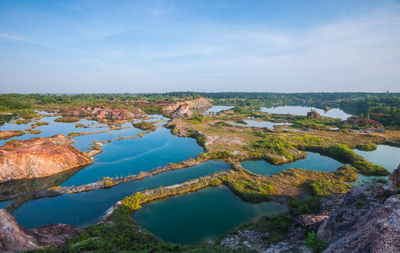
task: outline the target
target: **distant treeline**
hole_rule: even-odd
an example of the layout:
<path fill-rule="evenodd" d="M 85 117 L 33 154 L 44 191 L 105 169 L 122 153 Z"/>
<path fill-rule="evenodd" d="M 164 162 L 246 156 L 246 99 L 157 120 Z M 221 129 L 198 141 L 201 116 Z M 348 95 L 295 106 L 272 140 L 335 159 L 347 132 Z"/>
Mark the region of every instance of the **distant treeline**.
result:
<path fill-rule="evenodd" d="M 179 98 L 193 98 L 204 97 L 213 99 L 215 104 L 223 105 L 246 106 L 270 106 L 295 105 L 314 106 L 322 109 L 337 108 L 342 108 L 345 112 L 357 115 L 364 118 L 368 118 L 376 120 L 386 126 L 400 128 L 400 93 L 371 93 L 353 92 L 327 93 L 323 92 L 319 93 L 297 93 L 241 92 L 215 92 L 210 93 L 200 92 L 169 92 L 171 93 L 148 94 L 113 93 L 107 94 L 0 94 L 0 111 L 27 109 L 42 105 L 78 105 L 84 102 L 90 104 L 94 104 L 105 101 L 118 103 L 123 101 L 144 100 L 152 102 L 162 102 L 169 101 Z"/>

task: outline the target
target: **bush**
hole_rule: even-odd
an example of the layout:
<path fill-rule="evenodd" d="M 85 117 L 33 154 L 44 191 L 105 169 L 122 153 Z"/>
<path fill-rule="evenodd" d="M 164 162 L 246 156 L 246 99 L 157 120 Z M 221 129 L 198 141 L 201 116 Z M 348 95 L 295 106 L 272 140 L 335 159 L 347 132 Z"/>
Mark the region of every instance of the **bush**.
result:
<path fill-rule="evenodd" d="M 317 196 L 314 196 L 303 200 L 293 199 L 289 200 L 289 204 L 290 214 L 294 216 L 297 216 L 307 214 L 317 214 L 319 211 L 319 209 L 321 197 Z"/>
<path fill-rule="evenodd" d="M 121 202 L 121 204 L 129 208 L 134 211 L 138 210 L 141 208 L 141 204 L 146 201 L 148 197 L 145 195 L 139 192 L 124 198 Z"/>
<path fill-rule="evenodd" d="M 381 166 L 372 164 L 371 162 L 363 160 L 357 160 L 359 161 L 355 161 L 352 165 L 362 174 L 372 176 L 386 176 L 390 174 L 388 170 Z"/>
<path fill-rule="evenodd" d="M 352 166 L 348 165 L 344 165 L 340 167 L 335 171 L 334 172 L 335 175 L 342 178 L 342 181 L 349 182 L 353 182 L 357 181 L 358 177 L 357 170 Z"/>
<path fill-rule="evenodd" d="M 365 151 L 373 151 L 377 149 L 377 145 L 374 143 L 367 143 L 365 144 L 357 144 L 356 147 L 357 149 Z"/>
<path fill-rule="evenodd" d="M 67 123 L 72 122 L 76 122 L 80 120 L 80 118 L 76 117 L 59 117 L 61 118 L 57 118 L 53 121 L 58 122 L 65 122 Z"/>
<path fill-rule="evenodd" d="M 318 238 L 314 231 L 307 233 L 307 237 L 305 240 L 305 244 L 307 248 L 311 249 L 313 253 L 320 253 L 328 246 L 325 242 Z"/>
<path fill-rule="evenodd" d="M 329 196 L 329 195 L 341 193 L 341 194 L 345 193 L 353 187 L 354 186 L 341 182 L 336 182 L 317 180 L 319 181 L 314 182 L 310 184 L 311 191 L 314 196 L 322 197 Z"/>
<path fill-rule="evenodd" d="M 355 161 L 364 159 L 362 157 L 358 155 L 354 152 L 350 148 L 343 144 L 334 144 L 336 145 L 326 146 L 315 146 L 307 148 L 311 151 L 314 151 L 320 153 L 320 154 L 328 156 L 344 163 L 352 163 Z"/>
<path fill-rule="evenodd" d="M 132 123 L 132 125 L 136 128 L 138 128 L 142 130 L 155 130 L 156 128 L 152 122 L 144 121 L 140 121 L 142 122 Z"/>

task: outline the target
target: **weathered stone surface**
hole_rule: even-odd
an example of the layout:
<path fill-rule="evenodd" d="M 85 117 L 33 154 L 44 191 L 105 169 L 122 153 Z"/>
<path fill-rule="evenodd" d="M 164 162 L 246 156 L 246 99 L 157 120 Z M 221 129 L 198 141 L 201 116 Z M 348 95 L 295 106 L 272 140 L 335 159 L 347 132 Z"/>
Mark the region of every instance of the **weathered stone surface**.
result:
<path fill-rule="evenodd" d="M 389 198 L 381 205 L 374 208 L 369 212 L 364 215 L 360 216 L 354 224 L 337 235 L 335 239 L 324 252 L 326 253 L 357 252 L 400 252 L 400 195 L 394 195 Z"/>
<path fill-rule="evenodd" d="M 399 189 L 400 187 L 400 164 L 397 169 L 393 171 L 393 172 L 389 177 L 389 178 L 391 181 L 391 185 L 393 189 Z"/>
<path fill-rule="evenodd" d="M 307 118 L 314 119 L 321 119 L 321 115 L 318 113 L 314 111 L 311 111 L 307 113 Z"/>
<path fill-rule="evenodd" d="M 210 108 L 212 105 L 207 99 L 203 98 L 197 98 L 199 99 L 195 99 L 181 102 L 177 102 L 173 104 L 163 107 L 162 111 L 163 111 L 164 114 L 168 115 L 173 118 L 185 118 L 190 117 L 195 113 L 199 113 L 202 111 L 206 111 L 206 109 Z"/>
<path fill-rule="evenodd" d="M 27 178 L 35 178 L 49 176 L 74 168 L 92 163 L 92 159 L 85 153 L 70 145 L 72 141 L 60 134 L 52 137 L 41 138 L 32 138 L 28 140 L 17 141 L 10 143 L 6 143 L 4 146 L 0 147 L 0 182 L 11 180 Z"/>
<path fill-rule="evenodd" d="M 80 234 L 84 232 L 84 229 L 79 228 L 69 224 L 52 224 L 39 228 L 31 229 L 27 232 L 35 238 L 39 245 L 44 246 L 64 246 L 67 241 Z"/>
<path fill-rule="evenodd" d="M 308 215 L 302 215 L 297 217 L 295 223 L 295 224 L 303 229 L 305 229 L 308 231 L 316 231 L 322 223 L 324 221 L 330 217 L 326 215 L 314 215 L 310 214 Z"/>
<path fill-rule="evenodd" d="M 39 248 L 39 246 L 35 238 L 24 231 L 25 230 L 15 222 L 14 217 L 3 209 L 0 209 L 0 251 L 15 251 L 30 250 L 34 249 Z"/>
<path fill-rule="evenodd" d="M 63 246 L 67 241 L 84 232 L 84 230 L 73 225 L 62 224 L 50 225 L 39 228 L 29 229 L 24 228 L 15 222 L 14 217 L 4 209 L 0 209 L 0 251 L 18 251 L 40 249 L 46 246 Z"/>
<path fill-rule="evenodd" d="M 331 212 L 330 216 L 321 226 L 318 231 L 319 238 L 329 242 L 336 240 L 344 234 L 356 224 L 365 219 L 365 214 L 382 205 L 386 199 L 390 196 L 387 190 L 383 184 L 366 184 L 361 186 L 355 187 L 345 194 L 339 205 Z"/>
<path fill-rule="evenodd" d="M 63 116 L 76 117 L 88 117 L 93 118 L 100 121 L 119 120 L 129 120 L 138 118 L 142 117 L 145 113 L 138 108 L 127 109 L 123 108 L 112 108 L 105 106 L 92 107 L 88 106 L 89 107 L 70 107 L 63 109 L 62 114 Z"/>
<path fill-rule="evenodd" d="M 381 123 L 377 121 L 369 119 L 359 118 L 354 117 L 350 117 L 342 122 L 344 124 L 349 124 L 357 126 L 363 128 L 370 128 L 383 129 L 383 127 Z"/>

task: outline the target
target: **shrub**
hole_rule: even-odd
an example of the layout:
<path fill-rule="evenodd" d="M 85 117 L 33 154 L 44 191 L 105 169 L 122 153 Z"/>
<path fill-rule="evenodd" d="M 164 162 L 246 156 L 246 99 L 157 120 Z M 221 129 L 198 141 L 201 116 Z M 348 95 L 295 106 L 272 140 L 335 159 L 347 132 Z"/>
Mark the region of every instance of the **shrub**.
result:
<path fill-rule="evenodd" d="M 314 182 L 310 184 L 311 191 L 314 196 L 323 197 L 328 196 L 334 194 L 343 193 L 341 194 L 345 193 L 353 187 L 354 186 L 341 182 L 336 182 L 317 180 L 319 181 Z"/>
<path fill-rule="evenodd" d="M 58 122 L 65 122 L 67 123 L 72 122 L 76 122 L 80 120 L 80 118 L 76 117 L 59 117 L 61 118 L 57 118 L 53 121 Z"/>
<path fill-rule="evenodd" d="M 307 248 L 311 249 L 313 253 L 320 253 L 328 246 L 325 242 L 318 238 L 314 231 L 307 233 L 307 237 L 305 240 L 305 244 Z"/>
<path fill-rule="evenodd" d="M 148 197 L 142 193 L 138 192 L 130 196 L 124 198 L 121 202 L 121 204 L 129 208 L 134 211 L 138 210 L 141 208 L 141 204 L 146 201 Z"/>
<path fill-rule="evenodd" d="M 334 172 L 335 175 L 342 178 L 342 181 L 347 182 L 355 182 L 358 178 L 357 169 L 352 166 L 348 165 L 344 165 L 340 167 L 335 171 Z"/>
<path fill-rule="evenodd" d="M 317 196 L 316 196 L 301 200 L 295 199 L 293 199 L 289 200 L 289 207 L 291 215 L 296 216 L 307 214 L 315 214 L 319 212 L 319 209 L 321 197 Z"/>
<path fill-rule="evenodd" d="M 374 143 L 367 143 L 365 144 L 357 144 L 356 147 L 357 149 L 365 151 L 373 151 L 377 149 L 377 145 Z"/>
<path fill-rule="evenodd" d="M 352 165 L 361 173 L 365 175 L 374 176 L 386 176 L 390 174 L 388 170 L 381 166 L 372 164 L 371 162 L 363 160 L 357 160 L 359 161 L 355 161 Z"/>
<path fill-rule="evenodd" d="M 132 125 L 136 128 L 138 128 L 142 130 L 155 130 L 156 128 L 152 122 L 144 121 L 140 121 L 142 122 L 132 123 Z"/>

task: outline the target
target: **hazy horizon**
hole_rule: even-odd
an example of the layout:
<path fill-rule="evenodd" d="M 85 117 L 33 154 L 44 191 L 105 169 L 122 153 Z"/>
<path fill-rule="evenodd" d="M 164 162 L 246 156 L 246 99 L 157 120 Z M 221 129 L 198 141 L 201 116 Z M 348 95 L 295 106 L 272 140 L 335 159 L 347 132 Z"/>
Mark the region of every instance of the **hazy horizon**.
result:
<path fill-rule="evenodd" d="M 0 4 L 0 93 L 159 93 L 179 91 L 210 92 L 269 92 L 280 93 L 323 92 L 400 92 L 400 2 L 392 0 L 375 1 L 361 0 L 314 1 L 220 1 L 100 1 L 14 1 L 2 0 Z"/>

